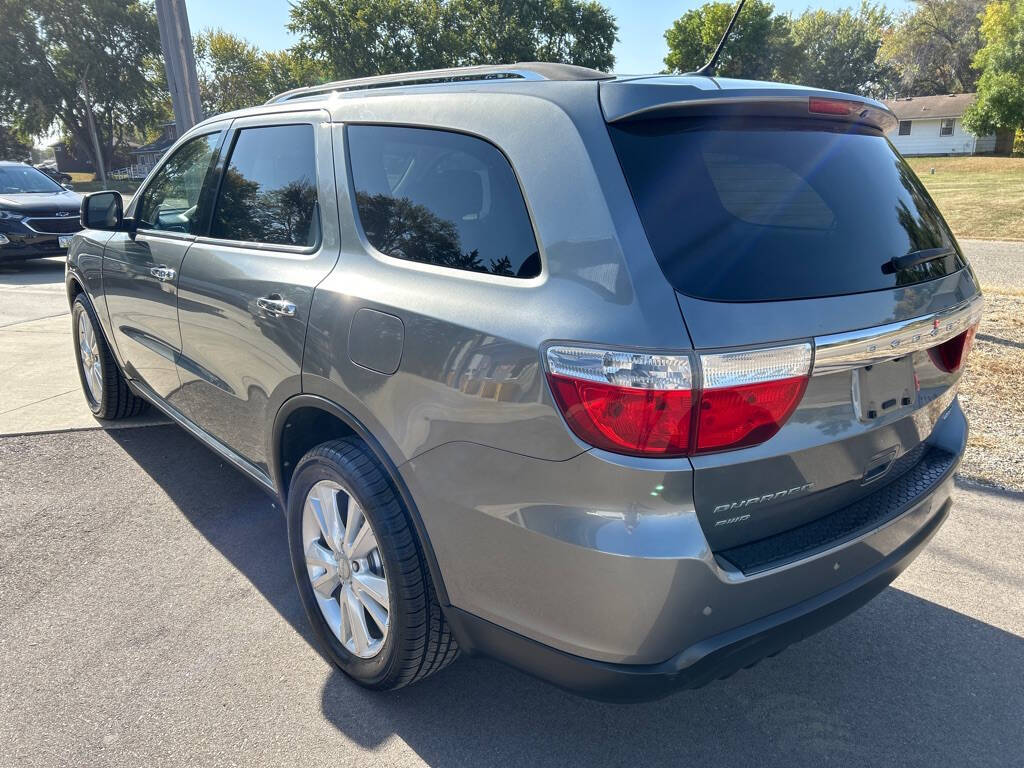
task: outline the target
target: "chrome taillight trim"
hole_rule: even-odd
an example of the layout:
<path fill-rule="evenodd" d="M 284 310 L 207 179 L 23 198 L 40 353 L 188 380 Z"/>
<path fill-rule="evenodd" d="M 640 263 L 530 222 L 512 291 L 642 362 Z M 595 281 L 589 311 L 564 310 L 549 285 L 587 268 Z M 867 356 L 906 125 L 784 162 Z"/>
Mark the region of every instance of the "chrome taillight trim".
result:
<path fill-rule="evenodd" d="M 942 311 L 886 325 L 854 331 L 815 337 L 814 342 L 815 349 L 812 375 L 823 375 L 857 368 L 878 363 L 938 345 L 956 336 L 981 320 L 984 298 L 979 294 L 969 300 Z"/>

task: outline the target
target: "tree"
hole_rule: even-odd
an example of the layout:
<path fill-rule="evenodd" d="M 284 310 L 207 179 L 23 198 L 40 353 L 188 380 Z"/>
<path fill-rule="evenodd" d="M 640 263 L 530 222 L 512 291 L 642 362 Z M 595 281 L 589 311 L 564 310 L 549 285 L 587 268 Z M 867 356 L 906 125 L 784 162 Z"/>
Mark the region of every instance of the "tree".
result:
<path fill-rule="evenodd" d="M 984 43 L 974 59 L 974 66 L 981 71 L 977 98 L 964 115 L 964 127 L 976 135 L 986 135 L 998 129 L 1016 129 L 1024 127 L 1024 0 L 1004 0 L 988 4 L 982 18 L 981 33 Z"/>
<path fill-rule="evenodd" d="M 795 78 L 797 82 L 807 85 L 875 97 L 890 95 L 896 75 L 891 66 L 878 60 L 878 51 L 882 44 L 884 33 L 893 20 L 884 7 L 863 1 L 858 11 L 846 8 L 834 12 L 821 9 L 806 11 L 792 22 L 792 39 L 799 52 Z"/>
<path fill-rule="evenodd" d="M 526 60 L 556 61 L 607 69 L 615 63 L 611 50 L 618 30 L 611 12 L 598 3 L 586 0 L 298 0 L 292 4 L 290 30 L 301 37 L 293 53 L 299 61 L 314 61 L 331 80 L 461 65 L 510 63 Z"/>
<path fill-rule="evenodd" d="M 720 59 L 716 72 L 720 76 L 767 80 L 784 80 L 790 78 L 794 64 L 794 48 L 790 35 L 790 19 L 786 16 L 776 15 L 772 4 L 763 0 L 750 0 L 743 9 Z M 664 61 L 668 72 L 690 72 L 700 67 L 709 59 L 724 33 L 735 9 L 733 2 L 709 2 L 682 15 L 664 34 L 670 50 Z"/>
<path fill-rule="evenodd" d="M 155 15 L 151 6 L 139 0 L 0 0 L 0 110 L 20 129 L 31 135 L 41 135 L 57 124 L 89 154 L 102 179 L 111 160 L 117 134 L 123 125 L 146 125 L 152 121 L 161 101 L 155 86 L 160 50 Z"/>
<path fill-rule="evenodd" d="M 916 10 L 902 16 L 896 25 L 887 32 L 879 54 L 881 60 L 891 65 L 899 74 L 898 89 L 900 93 L 910 95 L 933 95 L 967 92 L 975 90 L 978 74 L 971 62 L 981 46 L 980 18 L 987 0 L 916 0 Z"/>
<path fill-rule="evenodd" d="M 16 129 L 8 125 L 0 124 L 0 160 L 14 160 L 21 161 L 31 156 L 31 143 L 27 137 Z"/>

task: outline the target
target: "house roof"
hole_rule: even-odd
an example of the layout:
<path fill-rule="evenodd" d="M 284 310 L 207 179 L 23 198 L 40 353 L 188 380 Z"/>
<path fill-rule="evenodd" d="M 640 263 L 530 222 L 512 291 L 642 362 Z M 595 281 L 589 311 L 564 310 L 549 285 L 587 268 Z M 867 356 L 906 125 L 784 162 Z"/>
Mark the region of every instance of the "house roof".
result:
<path fill-rule="evenodd" d="M 175 139 L 165 136 L 157 140 L 148 144 L 132 149 L 129 154 L 146 154 L 164 151 L 175 143 Z"/>
<path fill-rule="evenodd" d="M 898 98 L 894 100 L 888 100 L 884 102 L 896 115 L 901 120 L 951 118 L 961 117 L 969 106 L 973 103 L 976 97 L 976 93 L 956 94 L 932 96 Z"/>

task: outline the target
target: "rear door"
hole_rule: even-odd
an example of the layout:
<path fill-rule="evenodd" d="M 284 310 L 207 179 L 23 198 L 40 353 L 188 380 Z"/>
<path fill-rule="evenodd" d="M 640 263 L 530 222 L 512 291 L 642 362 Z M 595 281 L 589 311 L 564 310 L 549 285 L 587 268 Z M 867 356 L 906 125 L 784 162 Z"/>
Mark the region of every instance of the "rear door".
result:
<path fill-rule="evenodd" d="M 183 387 L 182 410 L 195 423 L 263 471 L 267 469 L 266 429 L 284 400 L 300 391 L 301 363 L 313 288 L 332 270 L 339 253 L 330 125 L 324 111 L 236 119 L 226 140 L 219 185 L 208 230 L 193 243 L 184 262 L 178 287 L 178 317 L 183 345 L 178 370 Z"/>
<path fill-rule="evenodd" d="M 217 152 L 226 127 L 226 122 L 186 141 L 172 153 L 138 194 L 128 213 L 137 220 L 138 228 L 135 233 L 115 232 L 106 245 L 103 264 L 103 287 L 115 342 L 129 376 L 142 382 L 160 397 L 172 401 L 177 399 L 180 384 L 175 361 L 181 347 L 176 306 L 178 276 L 186 253 L 194 241 Z"/>
<path fill-rule="evenodd" d="M 705 354 L 810 341 L 816 359 L 800 403 L 779 431 L 765 442 L 731 451 L 729 445 L 693 456 L 695 505 L 713 550 L 733 554 L 745 545 L 794 530 L 875 492 L 927 456 L 921 445 L 951 406 L 962 370 L 928 348 L 967 341 L 966 330 L 978 320 L 977 284 L 956 242 L 921 183 L 876 126 L 810 115 L 805 104 L 803 115 L 677 117 L 611 124 L 613 141 L 651 245 L 665 275 L 676 290 L 685 323 L 696 348 Z"/>

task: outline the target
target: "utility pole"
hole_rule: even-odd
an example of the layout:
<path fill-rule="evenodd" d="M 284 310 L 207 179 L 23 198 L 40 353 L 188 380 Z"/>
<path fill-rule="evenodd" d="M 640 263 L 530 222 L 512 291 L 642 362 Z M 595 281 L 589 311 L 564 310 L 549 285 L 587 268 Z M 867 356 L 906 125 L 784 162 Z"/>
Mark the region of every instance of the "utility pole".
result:
<path fill-rule="evenodd" d="M 156 0 L 157 18 L 168 83 L 170 91 L 178 137 L 203 119 L 192 39 L 184 0 Z"/>

